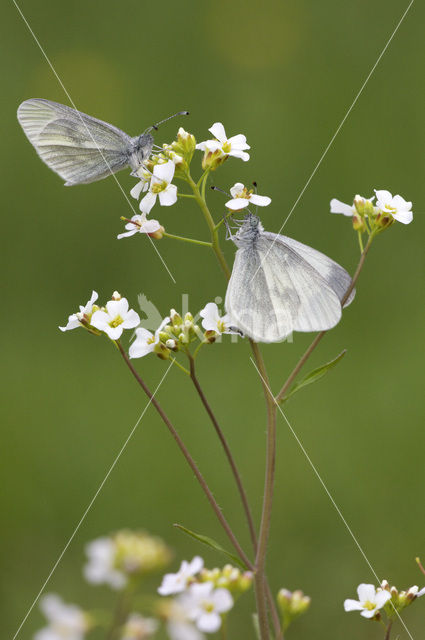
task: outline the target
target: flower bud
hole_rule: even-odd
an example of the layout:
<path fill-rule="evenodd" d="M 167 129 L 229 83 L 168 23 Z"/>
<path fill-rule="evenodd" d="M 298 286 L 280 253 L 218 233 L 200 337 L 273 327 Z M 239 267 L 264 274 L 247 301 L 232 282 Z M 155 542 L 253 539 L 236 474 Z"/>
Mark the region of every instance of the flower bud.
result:
<path fill-rule="evenodd" d="M 375 221 L 376 224 L 381 230 L 386 228 L 390 226 L 394 223 L 394 219 L 391 215 L 385 214 L 381 211 L 377 214 Z"/>
<path fill-rule="evenodd" d="M 169 359 L 170 355 L 170 350 L 166 347 L 164 343 L 160 342 L 158 342 L 154 347 L 153 351 L 159 358 L 164 360 Z"/>
<path fill-rule="evenodd" d="M 309 607 L 311 602 L 311 598 L 304 595 L 302 591 L 298 590 L 291 592 L 286 589 L 280 589 L 277 596 L 277 602 L 282 615 L 283 628 L 287 629 L 291 622 L 301 615 L 305 613 Z"/>
<path fill-rule="evenodd" d="M 228 157 L 228 155 L 224 155 L 221 150 L 222 149 L 218 149 L 214 152 L 205 150 L 204 156 L 202 162 L 202 168 L 206 170 L 208 169 L 212 171 L 217 169 L 217 167 L 221 165 Z"/>
<path fill-rule="evenodd" d="M 171 350 L 176 351 L 178 350 L 178 348 L 176 340 L 172 339 L 168 339 L 165 343 L 166 347 Z"/>
<path fill-rule="evenodd" d="M 366 231 L 366 224 L 363 217 L 361 217 L 358 213 L 354 213 L 352 219 L 353 228 L 354 230 L 363 232 Z"/>
<path fill-rule="evenodd" d="M 218 334 L 218 333 L 213 330 L 206 330 L 204 334 L 204 341 L 209 344 L 211 344 L 215 342 L 217 338 Z"/>
<path fill-rule="evenodd" d="M 164 235 L 165 231 L 165 229 L 163 226 L 159 226 L 161 227 L 154 232 L 147 234 L 150 237 L 154 239 L 162 239 Z"/>
<path fill-rule="evenodd" d="M 114 291 L 114 293 L 112 295 L 111 299 L 117 301 L 121 300 L 121 296 L 122 297 L 119 293 L 120 292 Z"/>

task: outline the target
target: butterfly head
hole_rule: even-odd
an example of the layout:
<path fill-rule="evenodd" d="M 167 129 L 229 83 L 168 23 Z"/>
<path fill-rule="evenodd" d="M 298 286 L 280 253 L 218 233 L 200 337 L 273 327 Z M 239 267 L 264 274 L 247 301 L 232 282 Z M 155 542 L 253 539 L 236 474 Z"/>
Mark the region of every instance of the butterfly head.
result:
<path fill-rule="evenodd" d="M 241 226 L 237 232 L 232 238 L 238 247 L 248 247 L 252 245 L 264 229 L 261 223 L 260 218 L 248 212 Z"/>
<path fill-rule="evenodd" d="M 139 136 L 133 139 L 133 143 L 132 148 L 130 152 L 129 163 L 133 171 L 137 171 L 148 159 L 152 152 L 154 141 L 153 136 L 149 133 L 144 133 Z"/>

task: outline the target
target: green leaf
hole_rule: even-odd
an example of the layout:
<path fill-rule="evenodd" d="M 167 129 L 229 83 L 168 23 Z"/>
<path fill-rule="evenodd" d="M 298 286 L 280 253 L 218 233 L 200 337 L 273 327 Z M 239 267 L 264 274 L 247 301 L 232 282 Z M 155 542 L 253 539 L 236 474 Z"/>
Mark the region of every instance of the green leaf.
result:
<path fill-rule="evenodd" d="M 315 369 L 309 373 L 300 381 L 295 383 L 289 391 L 284 397 L 281 402 L 281 403 L 285 402 L 302 388 L 317 381 L 322 377 L 329 371 L 335 367 L 346 354 L 346 350 L 343 350 L 337 357 L 321 366 Z"/>
<path fill-rule="evenodd" d="M 225 556 L 232 561 L 232 563 L 237 565 L 244 570 L 248 569 L 243 562 L 235 555 L 229 552 L 213 539 L 207 536 L 194 532 L 183 526 L 179 524 L 174 524 L 174 526 L 186 534 L 216 551 Z"/>

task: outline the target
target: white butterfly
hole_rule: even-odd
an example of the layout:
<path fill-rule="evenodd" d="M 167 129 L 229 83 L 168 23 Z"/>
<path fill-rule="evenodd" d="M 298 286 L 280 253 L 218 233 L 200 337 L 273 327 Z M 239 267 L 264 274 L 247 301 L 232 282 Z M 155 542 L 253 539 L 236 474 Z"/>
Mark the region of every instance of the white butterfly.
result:
<path fill-rule="evenodd" d="M 267 343 L 282 341 L 294 331 L 311 332 L 330 329 L 339 322 L 342 312 L 341 302 L 351 282 L 351 277 L 339 264 L 312 248 L 285 236 L 265 231 L 258 217 L 248 214 L 237 233 L 231 237 L 238 248 L 226 294 L 225 307 L 234 325 L 254 341 Z M 355 294 L 354 290 L 343 306 L 350 304 Z"/>
<path fill-rule="evenodd" d="M 151 154 L 155 142 L 150 132 L 158 126 L 152 126 L 139 136 L 132 137 L 114 126 L 64 105 L 44 99 L 31 99 L 25 101 L 19 106 L 17 115 L 22 128 L 42 160 L 65 181 L 66 186 L 94 182 L 128 167 L 137 172 Z M 181 112 L 175 115 L 183 115 L 189 112 Z"/>

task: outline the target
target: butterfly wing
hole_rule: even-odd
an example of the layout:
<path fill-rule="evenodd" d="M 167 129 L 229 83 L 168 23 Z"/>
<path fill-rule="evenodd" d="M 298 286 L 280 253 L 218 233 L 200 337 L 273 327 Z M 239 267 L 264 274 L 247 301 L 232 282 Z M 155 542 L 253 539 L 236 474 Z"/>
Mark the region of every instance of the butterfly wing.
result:
<path fill-rule="evenodd" d="M 338 295 L 321 274 L 308 262 L 275 234 L 263 232 L 251 247 L 238 249 L 226 296 L 225 305 L 233 323 L 254 340 L 262 342 L 277 342 L 283 340 L 293 331 L 310 332 L 330 329 L 337 324 L 341 316 L 341 305 Z"/>
<path fill-rule="evenodd" d="M 340 300 L 342 300 L 351 283 L 352 278 L 348 272 L 340 265 L 322 253 L 304 244 L 286 236 L 279 235 L 279 241 L 285 243 L 303 258 L 315 269 L 316 269 L 338 296 Z M 348 306 L 355 297 L 355 291 L 354 289 L 345 303 L 344 307 Z M 269 232 L 264 232 L 264 236 L 271 236 L 272 241 L 277 235 Z"/>
<path fill-rule="evenodd" d="M 43 99 L 31 99 L 22 103 L 18 109 L 18 119 L 26 135 L 43 161 L 66 181 L 66 186 L 93 182 L 104 178 L 128 166 L 132 139 L 124 132 L 114 126 L 64 105 Z"/>
<path fill-rule="evenodd" d="M 282 340 L 292 333 L 294 326 L 294 321 L 300 302 L 290 279 L 285 272 L 281 273 L 278 291 L 275 287 L 275 283 L 270 280 L 269 272 L 260 261 L 265 252 L 258 251 L 256 247 L 239 248 L 236 253 L 233 267 L 225 298 L 225 308 L 230 317 L 230 323 L 238 328 L 246 335 L 258 342 L 277 342 Z M 285 305 L 279 302 L 285 297 Z"/>

